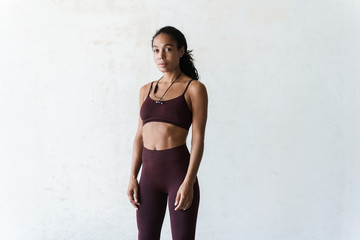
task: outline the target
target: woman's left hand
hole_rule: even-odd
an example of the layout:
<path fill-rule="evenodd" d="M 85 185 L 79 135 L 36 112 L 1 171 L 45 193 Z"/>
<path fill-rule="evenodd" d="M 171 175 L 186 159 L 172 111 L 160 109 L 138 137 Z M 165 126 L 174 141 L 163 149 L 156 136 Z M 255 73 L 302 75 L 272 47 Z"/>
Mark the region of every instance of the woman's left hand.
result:
<path fill-rule="evenodd" d="M 193 184 L 191 184 L 187 182 L 183 182 L 179 188 L 177 194 L 175 201 L 175 207 L 176 205 L 175 211 L 180 210 L 184 210 L 188 209 L 191 205 L 193 200 Z"/>

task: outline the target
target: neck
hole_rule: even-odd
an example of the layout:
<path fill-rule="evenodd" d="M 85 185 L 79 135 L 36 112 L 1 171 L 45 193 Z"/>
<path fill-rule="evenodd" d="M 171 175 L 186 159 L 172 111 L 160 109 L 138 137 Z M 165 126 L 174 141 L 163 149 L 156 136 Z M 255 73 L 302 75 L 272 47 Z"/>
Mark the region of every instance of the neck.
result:
<path fill-rule="evenodd" d="M 174 81 L 179 75 L 181 72 L 180 68 L 179 68 L 175 70 L 170 72 L 164 72 L 163 77 L 161 81 L 163 82 L 170 83 Z"/>

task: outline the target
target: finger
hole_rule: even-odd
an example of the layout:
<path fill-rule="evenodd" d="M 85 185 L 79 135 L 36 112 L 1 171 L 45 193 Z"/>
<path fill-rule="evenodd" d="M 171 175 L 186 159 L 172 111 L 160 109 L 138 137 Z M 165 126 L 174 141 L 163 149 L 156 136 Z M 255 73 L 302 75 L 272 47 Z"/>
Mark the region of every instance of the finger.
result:
<path fill-rule="evenodd" d="M 182 208 L 180 209 L 185 210 L 187 209 L 189 204 L 188 205 L 188 200 L 186 201 L 184 201 L 183 205 L 182 203 Z"/>
<path fill-rule="evenodd" d="M 128 192 L 127 194 L 129 201 L 132 201 L 133 200 L 133 196 L 132 192 Z"/>
<path fill-rule="evenodd" d="M 138 204 L 137 206 L 134 202 L 130 203 L 133 205 L 136 210 L 138 210 L 139 209 Z"/>
<path fill-rule="evenodd" d="M 175 200 L 174 206 L 177 206 L 181 198 L 181 194 L 179 193 L 178 192 Z"/>
<path fill-rule="evenodd" d="M 194 196 L 191 195 L 187 196 L 186 201 L 185 199 L 183 206 L 184 204 L 183 210 L 186 210 L 191 207 L 193 199 L 193 197 Z"/>
<path fill-rule="evenodd" d="M 138 190 L 135 190 L 134 194 L 135 202 L 137 205 L 140 205 L 139 198 Z"/>
<path fill-rule="evenodd" d="M 134 207 L 137 211 L 138 209 L 138 204 L 133 200 L 132 199 L 131 203 Z"/>
<path fill-rule="evenodd" d="M 186 204 L 186 206 L 184 210 L 185 210 L 191 207 L 193 200 L 191 197 L 190 200 L 189 198 Z"/>
<path fill-rule="evenodd" d="M 134 207 L 135 208 L 138 210 L 138 208 L 137 203 L 136 203 L 132 194 L 128 194 L 128 197 L 130 202 Z"/>
<path fill-rule="evenodd" d="M 183 208 L 184 202 L 184 197 L 181 196 L 179 203 L 175 209 L 175 211 L 176 211 Z"/>
<path fill-rule="evenodd" d="M 183 210 L 186 210 L 190 208 L 191 204 L 189 203 L 187 203 Z"/>
<path fill-rule="evenodd" d="M 136 208 L 137 207 L 134 200 L 130 194 L 129 196 L 129 200 L 132 205 Z"/>

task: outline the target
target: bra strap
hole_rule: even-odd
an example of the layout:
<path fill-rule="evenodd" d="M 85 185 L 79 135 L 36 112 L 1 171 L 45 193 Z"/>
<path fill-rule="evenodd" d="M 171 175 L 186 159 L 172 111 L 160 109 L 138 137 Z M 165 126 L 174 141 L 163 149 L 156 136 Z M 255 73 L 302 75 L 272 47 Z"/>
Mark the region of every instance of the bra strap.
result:
<path fill-rule="evenodd" d="M 152 82 L 148 92 L 148 97 L 152 88 L 153 82 L 153 81 Z"/>
<path fill-rule="evenodd" d="M 187 90 L 188 87 L 193 80 L 192 78 L 187 85 L 183 93 L 183 96 Z"/>

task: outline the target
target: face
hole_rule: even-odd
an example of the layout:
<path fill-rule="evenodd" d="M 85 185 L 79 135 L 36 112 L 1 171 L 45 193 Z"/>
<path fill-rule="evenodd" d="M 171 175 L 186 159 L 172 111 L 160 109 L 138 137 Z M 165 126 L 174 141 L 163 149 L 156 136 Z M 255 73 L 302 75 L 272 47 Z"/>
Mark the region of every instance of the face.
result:
<path fill-rule="evenodd" d="M 178 49 L 176 40 L 173 39 L 170 35 L 161 33 L 153 39 L 153 57 L 154 61 L 158 68 L 160 72 L 170 72 L 175 70 L 180 67 L 179 66 L 180 58 L 184 53 L 184 46 L 179 49 Z"/>

